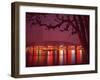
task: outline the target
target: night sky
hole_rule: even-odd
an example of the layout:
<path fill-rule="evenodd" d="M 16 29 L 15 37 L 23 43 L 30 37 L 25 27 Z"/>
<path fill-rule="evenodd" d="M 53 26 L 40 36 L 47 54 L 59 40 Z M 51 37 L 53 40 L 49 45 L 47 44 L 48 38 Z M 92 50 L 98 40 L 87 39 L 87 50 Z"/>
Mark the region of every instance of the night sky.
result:
<path fill-rule="evenodd" d="M 32 24 L 32 23 L 34 20 L 36 16 L 40 16 L 41 22 L 44 24 L 50 25 L 52 26 L 57 24 L 57 21 L 55 21 L 56 16 L 55 14 L 37 13 L 26 13 L 26 45 L 30 45 L 34 43 L 49 42 L 59 42 L 57 43 L 61 42 L 65 42 L 71 44 L 80 44 L 80 40 L 77 33 L 73 35 L 72 36 L 72 32 L 73 26 L 71 25 L 69 25 L 68 31 L 59 31 L 61 30 L 67 25 L 65 24 L 69 24 L 66 22 L 59 27 L 61 28 L 57 27 L 56 29 L 50 29 L 48 30 L 45 25 L 43 26 L 38 25 L 38 23 L 36 24 Z M 63 18 L 63 19 L 69 17 L 71 21 L 72 19 L 73 21 L 73 15 L 61 14 L 59 15 L 64 17 Z"/>

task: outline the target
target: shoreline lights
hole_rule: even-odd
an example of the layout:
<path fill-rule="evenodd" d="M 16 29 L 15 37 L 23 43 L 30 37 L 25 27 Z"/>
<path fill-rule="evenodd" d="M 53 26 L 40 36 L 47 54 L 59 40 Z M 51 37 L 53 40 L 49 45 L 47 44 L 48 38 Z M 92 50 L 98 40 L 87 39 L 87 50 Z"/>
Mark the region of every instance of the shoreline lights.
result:
<path fill-rule="evenodd" d="M 51 46 L 35 46 L 27 47 L 26 52 L 26 67 L 42 66 L 48 66 L 63 65 L 71 65 L 78 64 L 82 64 L 83 56 L 84 52 L 82 46 L 80 45 L 75 46 L 77 45 L 71 45 L 67 46 L 63 45 L 53 46 L 49 45 Z"/>

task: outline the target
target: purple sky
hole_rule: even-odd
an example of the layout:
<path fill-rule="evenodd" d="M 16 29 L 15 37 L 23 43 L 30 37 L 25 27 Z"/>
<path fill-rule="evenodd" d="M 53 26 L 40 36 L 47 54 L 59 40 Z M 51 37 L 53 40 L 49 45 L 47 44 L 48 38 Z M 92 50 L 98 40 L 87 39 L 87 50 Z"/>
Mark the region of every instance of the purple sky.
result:
<path fill-rule="evenodd" d="M 39 43 L 37 42 L 42 42 L 46 41 L 49 42 L 56 41 L 60 42 L 58 41 L 65 42 L 66 42 L 74 44 L 80 44 L 80 40 L 79 39 L 78 34 L 76 34 L 72 35 L 71 31 L 73 27 L 71 25 L 68 30 L 69 31 L 64 31 L 62 32 L 58 30 L 60 29 L 56 28 L 55 30 L 45 30 L 45 26 L 34 25 L 30 24 L 32 23 L 28 21 L 26 20 L 26 21 L 28 22 L 26 22 L 26 44 L 29 45 L 33 43 L 34 42 Z M 57 23 L 51 19 L 55 18 L 55 15 L 48 15 L 47 18 L 43 18 L 42 21 L 48 24 L 49 24 L 49 22 L 53 24 L 51 25 L 55 25 Z M 26 18 L 27 19 L 28 17 L 28 19 L 32 17 L 26 16 Z M 66 25 L 62 25 L 62 27 L 61 28 L 65 26 Z M 29 15 L 31 15 L 31 16 L 35 13 Z M 28 16 L 28 13 L 27 14 Z"/>

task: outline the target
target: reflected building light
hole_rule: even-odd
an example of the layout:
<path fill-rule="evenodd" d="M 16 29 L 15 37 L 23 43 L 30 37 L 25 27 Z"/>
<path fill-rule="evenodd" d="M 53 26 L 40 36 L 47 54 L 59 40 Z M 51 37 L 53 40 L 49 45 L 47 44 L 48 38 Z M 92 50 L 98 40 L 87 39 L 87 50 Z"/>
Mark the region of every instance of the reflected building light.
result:
<path fill-rule="evenodd" d="M 59 62 L 60 66 L 62 64 L 64 64 L 64 49 L 63 45 L 60 45 L 59 52 Z"/>
<path fill-rule="evenodd" d="M 71 50 L 72 54 L 71 52 L 72 56 L 72 64 L 75 64 L 75 49 L 73 49 Z"/>
<path fill-rule="evenodd" d="M 82 60 L 83 56 L 83 50 L 82 46 L 77 46 L 77 64 L 81 64 L 83 59 Z"/>

